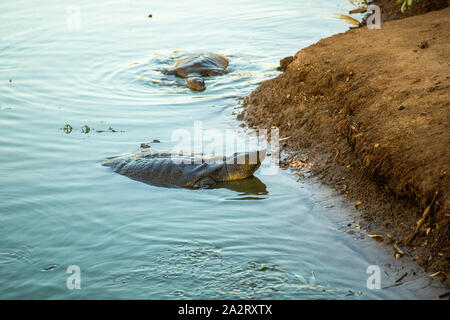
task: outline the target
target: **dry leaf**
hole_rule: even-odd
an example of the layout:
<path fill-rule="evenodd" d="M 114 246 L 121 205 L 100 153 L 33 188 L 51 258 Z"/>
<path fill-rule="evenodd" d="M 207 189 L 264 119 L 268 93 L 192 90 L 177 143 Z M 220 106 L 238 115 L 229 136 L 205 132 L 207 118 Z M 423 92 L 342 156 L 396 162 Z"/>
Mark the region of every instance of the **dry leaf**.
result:
<path fill-rule="evenodd" d="M 351 17 L 347 15 L 342 14 L 341 14 L 334 15 L 334 18 L 342 20 L 349 24 L 356 26 L 358 26 L 360 25 L 360 21 Z"/>

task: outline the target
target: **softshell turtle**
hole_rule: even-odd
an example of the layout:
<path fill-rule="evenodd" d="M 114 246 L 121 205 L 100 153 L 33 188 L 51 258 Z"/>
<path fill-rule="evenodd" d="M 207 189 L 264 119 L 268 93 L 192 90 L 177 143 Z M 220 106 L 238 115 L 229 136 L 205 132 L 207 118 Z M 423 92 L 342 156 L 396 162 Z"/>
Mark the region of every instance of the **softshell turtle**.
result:
<path fill-rule="evenodd" d="M 229 64 L 229 60 L 224 56 L 214 53 L 204 53 L 202 54 L 191 55 L 179 59 L 171 69 L 165 69 L 161 71 L 165 74 L 174 75 L 181 78 L 185 78 L 187 86 L 193 90 L 200 91 L 206 90 L 205 83 L 202 77 L 207 77 L 211 76 L 222 75 L 228 72 L 227 68 Z"/>
<path fill-rule="evenodd" d="M 214 155 L 207 156 L 203 154 L 193 153 L 186 155 L 174 152 L 169 152 L 143 151 L 134 153 L 125 157 L 111 158 L 103 161 L 101 165 L 113 168 L 116 172 L 132 179 L 154 185 L 169 186 L 176 186 L 188 188 L 210 188 L 214 186 L 219 182 L 230 181 L 248 178 L 259 168 L 266 154 L 265 150 L 261 151 L 236 153 L 229 157 Z"/>

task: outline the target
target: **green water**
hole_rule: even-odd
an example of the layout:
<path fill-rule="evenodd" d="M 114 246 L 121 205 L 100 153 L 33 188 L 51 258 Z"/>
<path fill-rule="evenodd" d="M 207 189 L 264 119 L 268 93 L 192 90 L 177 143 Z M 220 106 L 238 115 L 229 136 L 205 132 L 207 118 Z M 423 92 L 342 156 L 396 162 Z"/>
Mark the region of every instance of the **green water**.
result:
<path fill-rule="evenodd" d="M 150 186 L 116 174 L 98 163 L 105 158 L 137 151 L 141 143 L 158 139 L 161 143 L 151 143 L 152 149 L 171 149 L 178 143 L 170 138 L 175 129 L 192 130 L 195 121 L 201 121 L 204 129 L 230 130 L 238 135 L 239 123 L 235 118 L 242 97 L 247 95 L 262 81 L 277 75 L 276 67 L 280 59 L 322 38 L 347 29 L 346 25 L 330 18 L 332 14 L 348 10 L 348 4 L 342 1 L 115 1 L 50 1 L 40 2 L 19 0 L 0 2 L 0 298 L 55 299 L 147 299 L 192 298 L 363 299 L 435 297 L 417 284 L 381 290 L 368 290 L 366 268 L 373 264 L 385 264 L 387 259 L 374 241 L 357 241 L 340 229 L 345 223 L 346 207 L 328 195 L 327 188 L 298 183 L 288 172 L 280 171 L 275 175 L 256 174 L 264 192 L 255 192 L 251 181 L 241 189 L 221 188 L 210 190 L 193 190 Z M 158 71 L 182 55 L 210 51 L 226 54 L 230 59 L 230 74 L 207 80 L 207 90 L 196 94 Z M 70 290 L 66 287 L 67 269 L 72 264 L 81 268 L 81 290 Z M 72 25 L 73 12 L 67 9 L 71 4 L 80 8 L 80 26 Z M 66 124 L 73 126 L 69 134 L 60 129 Z M 315 279 L 314 286 L 305 286 L 313 275 Z M 383 273 L 383 282 L 395 281 Z M 85 124 L 92 130 L 82 133 Z M 334 208 L 324 208 L 334 202 Z"/>

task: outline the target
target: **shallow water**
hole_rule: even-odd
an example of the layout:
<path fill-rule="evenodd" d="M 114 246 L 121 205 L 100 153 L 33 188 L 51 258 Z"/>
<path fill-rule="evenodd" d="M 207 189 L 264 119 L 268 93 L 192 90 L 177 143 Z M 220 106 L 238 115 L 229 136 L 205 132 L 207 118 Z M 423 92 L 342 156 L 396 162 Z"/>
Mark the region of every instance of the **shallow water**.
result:
<path fill-rule="evenodd" d="M 380 299 L 415 298 L 420 296 L 416 287 L 400 286 L 384 290 L 367 290 L 367 266 L 385 261 L 376 243 L 357 241 L 339 229 L 339 225 L 324 206 L 332 201 L 323 189 L 295 182 L 294 178 L 281 170 L 275 175 L 255 174 L 259 178 L 244 183 L 210 190 L 194 190 L 149 186 L 116 174 L 98 163 L 105 158 L 139 150 L 140 143 L 159 139 L 161 143 L 151 143 L 152 149 L 172 149 L 178 142 L 170 140 L 175 129 L 192 130 L 195 121 L 201 121 L 204 130 L 211 129 L 238 131 L 239 125 L 234 114 L 239 111 L 241 97 L 247 95 L 263 80 L 277 75 L 276 67 L 280 59 L 322 38 L 348 29 L 341 21 L 333 20 L 330 15 L 349 9 L 343 1 L 154 1 L 77 1 L 71 4 L 52 0 L 37 6 L 34 1 L 0 2 L 0 298 L 62 299 L 71 298 L 98 299 L 105 298 L 164 299 L 173 298 Z M 196 94 L 158 71 L 182 55 L 209 51 L 226 54 L 231 60 L 229 75 L 207 79 L 207 90 Z M 68 290 L 66 268 L 77 264 L 81 270 L 81 290 Z M 80 27 L 70 23 L 75 13 L 67 8 L 74 4 L 80 9 Z M 347 209 L 336 203 L 332 215 L 345 214 Z M 73 131 L 60 130 L 69 123 Z M 81 132 L 86 124 L 91 130 L 87 133 Z M 393 281 L 383 274 L 383 281 Z"/>

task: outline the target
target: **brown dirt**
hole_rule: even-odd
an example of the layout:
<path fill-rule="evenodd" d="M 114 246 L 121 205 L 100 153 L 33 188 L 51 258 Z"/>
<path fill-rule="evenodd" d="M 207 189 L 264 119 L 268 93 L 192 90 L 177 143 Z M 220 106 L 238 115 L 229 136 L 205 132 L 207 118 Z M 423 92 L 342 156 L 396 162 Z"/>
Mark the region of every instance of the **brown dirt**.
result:
<path fill-rule="evenodd" d="M 367 2 L 373 3 L 379 6 L 381 10 L 381 14 L 382 22 L 399 19 L 429 12 L 442 9 L 449 6 L 449 0 L 421 0 L 413 2 L 413 6 L 404 13 L 400 11 L 402 3 L 398 4 L 396 0 L 375 0 Z"/>
<path fill-rule="evenodd" d="M 282 149 L 304 158 L 306 154 L 315 176 L 354 201 L 362 201 L 358 207 L 363 213 L 366 228 L 374 233 L 390 233 L 408 253 L 430 272 L 442 271 L 439 276 L 449 285 L 450 236 L 450 164 L 450 129 L 449 125 L 450 87 L 450 27 L 450 8 L 422 15 L 384 23 L 380 30 L 355 29 L 324 39 L 298 52 L 283 74 L 264 82 L 248 97 L 244 99 L 244 111 L 238 118 L 245 120 L 249 126 L 270 129 L 273 125 L 279 128 L 281 137 L 291 137 L 283 142 Z M 417 234 L 410 243 L 404 240 L 416 228 L 416 223 L 429 204 L 433 204 Z"/>

